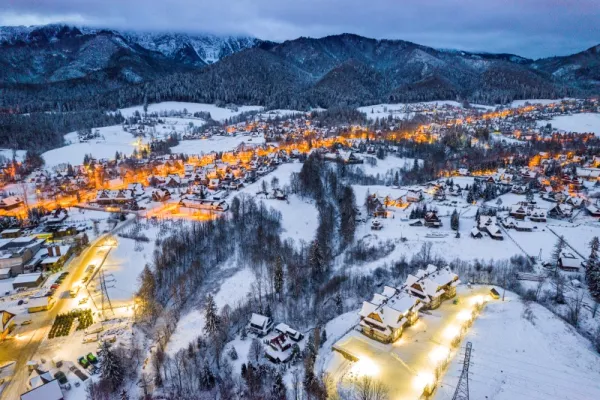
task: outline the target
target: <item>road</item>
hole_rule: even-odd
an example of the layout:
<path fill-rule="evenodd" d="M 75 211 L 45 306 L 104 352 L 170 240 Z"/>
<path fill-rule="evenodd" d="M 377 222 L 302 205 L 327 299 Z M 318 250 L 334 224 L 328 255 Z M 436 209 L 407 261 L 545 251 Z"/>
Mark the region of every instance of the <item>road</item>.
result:
<path fill-rule="evenodd" d="M 56 293 L 57 297 L 56 303 L 52 309 L 48 311 L 32 314 L 32 324 L 16 328 L 13 338 L 0 343 L 0 365 L 10 361 L 16 361 L 15 374 L 0 395 L 0 400 L 10 400 L 19 399 L 21 394 L 27 391 L 27 380 L 29 373 L 26 367 L 27 362 L 34 359 L 42 343 L 46 338 L 56 316 L 73 308 L 75 300 L 70 297 L 69 289 L 76 283 L 81 280 L 88 265 L 93 264 L 99 250 L 106 247 L 102 246 L 107 234 L 103 234 L 97 239 L 77 257 L 71 260 L 67 268 L 64 269 L 70 272 Z"/>

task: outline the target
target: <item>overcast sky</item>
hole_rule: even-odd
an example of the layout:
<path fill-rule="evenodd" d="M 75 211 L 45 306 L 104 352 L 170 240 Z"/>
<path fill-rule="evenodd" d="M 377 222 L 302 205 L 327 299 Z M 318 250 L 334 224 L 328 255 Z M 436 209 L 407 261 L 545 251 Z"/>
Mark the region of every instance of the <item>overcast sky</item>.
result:
<path fill-rule="evenodd" d="M 375 38 L 403 39 L 438 48 L 453 48 L 472 51 L 507 52 L 533 58 L 569 54 L 583 50 L 600 43 L 600 0 L 212 0 L 0 0 L 0 25 L 35 25 L 58 22 L 118 29 L 251 35 L 259 38 L 280 41 L 304 36 L 317 37 L 348 32 Z"/>

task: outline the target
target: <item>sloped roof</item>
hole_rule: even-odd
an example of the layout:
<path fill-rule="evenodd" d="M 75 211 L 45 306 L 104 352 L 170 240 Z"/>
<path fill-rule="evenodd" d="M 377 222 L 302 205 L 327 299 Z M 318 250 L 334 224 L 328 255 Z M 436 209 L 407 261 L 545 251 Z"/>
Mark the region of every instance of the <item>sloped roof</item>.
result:
<path fill-rule="evenodd" d="M 250 322 L 253 325 L 264 327 L 267 323 L 269 319 L 268 317 L 259 314 L 253 313 L 252 314 Z"/>

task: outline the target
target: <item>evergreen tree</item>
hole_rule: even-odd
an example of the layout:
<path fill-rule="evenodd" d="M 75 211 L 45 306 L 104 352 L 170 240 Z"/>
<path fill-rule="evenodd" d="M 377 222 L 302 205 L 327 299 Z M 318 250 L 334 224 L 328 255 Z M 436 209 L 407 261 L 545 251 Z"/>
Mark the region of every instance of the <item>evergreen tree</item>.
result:
<path fill-rule="evenodd" d="M 563 236 L 560 236 L 557 240 L 552 253 L 552 260 L 555 266 L 555 273 L 557 273 L 558 266 L 559 262 L 559 260 L 561 257 L 566 244 Z"/>
<path fill-rule="evenodd" d="M 336 309 L 338 315 L 342 314 L 344 309 L 344 305 L 342 297 L 340 292 L 337 292 L 335 297 L 335 301 Z"/>
<path fill-rule="evenodd" d="M 236 360 L 238 359 L 238 355 L 236 350 L 235 347 L 232 346 L 228 354 L 229 356 L 232 360 Z"/>
<path fill-rule="evenodd" d="M 313 277 L 321 277 L 325 270 L 325 264 L 321 249 L 320 248 L 318 240 L 314 240 L 311 245 L 309 252 L 309 265 L 311 269 Z"/>
<path fill-rule="evenodd" d="M 348 246 L 354 239 L 356 227 L 356 209 L 354 192 L 351 186 L 344 186 L 340 202 L 340 212 L 341 216 L 340 227 L 340 231 L 343 241 L 343 246 Z"/>
<path fill-rule="evenodd" d="M 327 340 L 327 334 L 325 329 L 323 328 L 321 332 L 320 343 L 320 347 L 324 346 L 323 345 Z"/>
<path fill-rule="evenodd" d="M 209 336 L 214 336 L 219 331 L 220 323 L 216 305 L 213 296 L 209 293 L 206 298 L 205 305 L 205 314 L 204 312 L 205 320 L 205 324 L 204 329 L 205 333 Z"/>
<path fill-rule="evenodd" d="M 287 398 L 287 390 L 284 382 L 281 373 L 277 373 L 274 381 L 273 386 L 270 397 L 271 400 L 286 400 Z"/>
<path fill-rule="evenodd" d="M 106 383 L 111 392 L 115 391 L 120 387 L 124 380 L 124 376 L 125 372 L 122 365 L 122 362 L 118 355 L 109 347 L 109 343 L 105 341 L 102 345 L 102 361 L 100 364 L 100 376 Z"/>
<path fill-rule="evenodd" d="M 598 252 L 600 248 L 600 242 L 598 237 L 594 237 L 590 243 L 590 255 L 587 262 L 586 269 L 586 279 L 591 296 L 598 302 L 600 302 L 600 262 L 598 258 Z"/>
<path fill-rule="evenodd" d="M 124 389 L 123 389 L 120 395 L 120 400 L 129 400 L 130 398 L 126 390 Z"/>
<path fill-rule="evenodd" d="M 451 229 L 458 231 L 459 229 L 459 215 L 456 209 L 455 209 L 452 214 L 451 217 Z"/>
<path fill-rule="evenodd" d="M 284 274 L 283 265 L 281 257 L 277 257 L 275 262 L 274 275 L 274 289 L 281 301 L 284 285 Z"/>
<path fill-rule="evenodd" d="M 474 201 L 474 197 L 473 190 L 469 190 L 468 194 L 467 195 L 467 200 L 466 198 L 467 203 L 472 204 Z"/>

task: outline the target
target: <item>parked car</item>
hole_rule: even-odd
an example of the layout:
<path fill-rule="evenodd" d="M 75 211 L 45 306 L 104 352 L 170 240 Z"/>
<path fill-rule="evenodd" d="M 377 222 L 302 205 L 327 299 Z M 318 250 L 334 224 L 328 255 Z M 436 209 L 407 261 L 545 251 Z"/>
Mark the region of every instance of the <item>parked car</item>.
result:
<path fill-rule="evenodd" d="M 85 357 L 81 357 L 78 359 L 78 363 L 85 369 L 86 369 L 91 365 Z"/>
<path fill-rule="evenodd" d="M 86 356 L 86 357 L 88 361 L 92 364 L 97 364 L 98 362 L 98 360 L 96 356 L 91 352 Z"/>
<path fill-rule="evenodd" d="M 64 372 L 60 371 L 53 376 L 59 381 L 60 384 L 64 384 L 63 385 L 68 383 L 68 380 Z"/>

